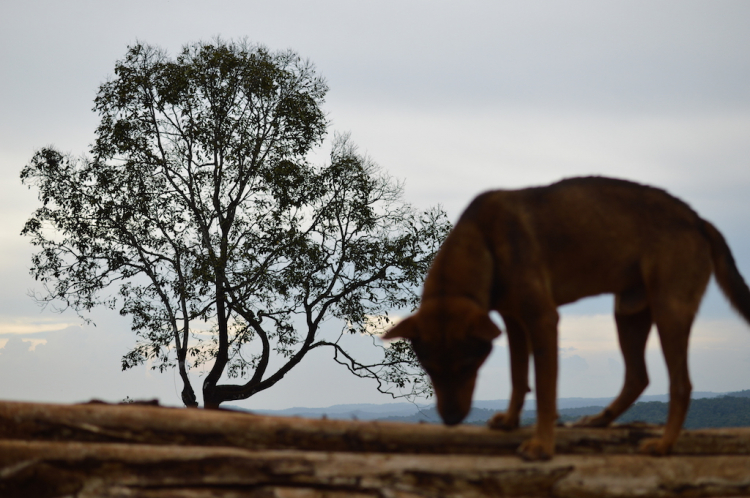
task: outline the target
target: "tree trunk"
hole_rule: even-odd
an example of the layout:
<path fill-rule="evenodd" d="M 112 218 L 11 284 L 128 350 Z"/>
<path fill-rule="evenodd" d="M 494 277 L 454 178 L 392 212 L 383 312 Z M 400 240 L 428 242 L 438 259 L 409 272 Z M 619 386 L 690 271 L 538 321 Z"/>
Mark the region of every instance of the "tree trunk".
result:
<path fill-rule="evenodd" d="M 204 380 L 203 387 L 204 408 L 209 409 L 218 409 L 220 404 L 226 400 L 217 390 L 217 384 L 228 362 L 228 350 L 229 346 L 228 333 L 228 321 L 229 317 L 226 308 L 226 294 L 224 283 L 223 276 L 217 276 L 215 284 L 216 302 L 216 313 L 218 329 L 218 347 L 213 366 Z M 216 269 L 217 273 L 221 275 L 221 269 Z"/>

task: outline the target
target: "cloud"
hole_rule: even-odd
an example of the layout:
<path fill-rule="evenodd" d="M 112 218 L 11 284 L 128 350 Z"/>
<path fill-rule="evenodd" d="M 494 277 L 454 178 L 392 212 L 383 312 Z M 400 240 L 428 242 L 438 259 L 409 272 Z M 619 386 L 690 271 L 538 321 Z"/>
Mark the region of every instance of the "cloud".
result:
<path fill-rule="evenodd" d="M 559 386 L 560 396 L 612 396 L 619 392 L 624 374 L 624 367 L 617 339 L 614 321 L 611 315 L 598 314 L 581 316 L 563 316 L 560 325 L 561 364 Z M 720 392 L 747 389 L 747 380 L 750 376 L 750 331 L 747 324 L 737 317 L 715 319 L 697 318 L 691 333 L 689 353 L 689 364 L 694 390 Z M 669 392 L 668 377 L 657 332 L 654 327 L 648 340 L 646 356 L 650 382 L 647 394 L 661 394 Z"/>
<path fill-rule="evenodd" d="M 598 314 L 594 315 L 572 316 L 563 315 L 560 320 L 559 327 L 559 343 L 563 351 L 575 351 L 579 354 L 586 354 L 594 351 L 598 352 L 605 351 L 617 351 L 619 347 L 617 341 L 615 323 L 612 315 Z"/>
<path fill-rule="evenodd" d="M 588 362 L 581 356 L 576 354 L 571 356 L 565 356 L 561 358 L 560 365 L 562 371 L 573 372 L 571 373 L 578 374 L 585 373 L 589 368 Z"/>
<path fill-rule="evenodd" d="M 624 364 L 622 360 L 618 360 L 612 357 L 608 357 L 607 360 L 608 367 L 611 373 L 614 375 L 622 376 L 624 373 Z"/>
<path fill-rule="evenodd" d="M 34 351 L 35 350 L 37 346 L 47 344 L 47 340 L 45 339 L 22 339 L 22 342 L 29 343 L 30 345 L 28 350 L 30 351 Z"/>
<path fill-rule="evenodd" d="M 172 372 L 166 375 L 152 374 L 143 366 L 122 373 L 120 366 L 120 357 L 133 345 L 134 337 L 127 329 L 112 327 L 84 327 L 74 326 L 61 330 L 26 334 L 7 333 L 0 336 L 0 378 L 7 379 L 0 387 L 0 399 L 54 402 L 77 402 L 97 398 L 109 401 L 119 401 L 128 396 L 133 399 L 158 397 L 166 404 L 179 404 L 179 398 L 176 394 Z"/>
<path fill-rule="evenodd" d="M 43 332 L 59 331 L 77 325 L 77 321 L 61 321 L 59 315 L 51 316 L 35 316 L 37 317 L 22 316 L 0 315 L 0 335 L 11 334 L 33 334 Z"/>

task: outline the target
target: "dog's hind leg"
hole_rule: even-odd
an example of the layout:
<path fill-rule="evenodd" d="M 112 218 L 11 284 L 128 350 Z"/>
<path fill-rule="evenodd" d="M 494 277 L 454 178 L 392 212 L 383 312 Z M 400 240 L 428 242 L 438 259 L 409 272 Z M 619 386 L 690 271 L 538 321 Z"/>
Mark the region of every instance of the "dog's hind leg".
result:
<path fill-rule="evenodd" d="M 625 377 L 622 389 L 618 397 L 604 410 L 597 415 L 587 416 L 576 422 L 573 426 L 582 427 L 605 427 L 615 420 L 636 400 L 645 389 L 649 382 L 645 359 L 645 348 L 652 324 L 651 309 L 647 307 L 637 312 L 626 314 L 616 309 L 615 316 L 619 341 L 625 364 Z"/>
<path fill-rule="evenodd" d="M 670 382 L 670 400 L 668 416 L 662 438 L 647 439 L 641 442 L 640 450 L 645 453 L 656 455 L 665 455 L 670 451 L 680 432 L 688 411 L 692 387 L 689 376 L 688 365 L 688 340 L 692 317 L 688 319 L 674 319 L 667 321 L 656 321 L 664 356 L 666 361 Z"/>
<path fill-rule="evenodd" d="M 640 450 L 645 453 L 656 455 L 665 455 L 670 451 L 680 432 L 689 407 L 692 388 L 689 376 L 688 363 L 688 345 L 690 330 L 712 272 L 710 253 L 703 239 L 690 239 L 686 237 L 681 244 L 683 251 L 663 259 L 645 279 L 648 287 L 649 301 L 658 333 L 670 380 L 670 405 L 663 436 L 658 439 L 648 439 L 641 442 Z"/>
<path fill-rule="evenodd" d="M 488 426 L 493 429 L 510 430 L 516 429 L 519 425 L 520 415 L 526 395 L 529 391 L 528 383 L 529 357 L 528 341 L 525 332 L 519 323 L 511 318 L 503 317 L 505 322 L 510 354 L 511 378 L 512 387 L 510 401 L 506 412 L 495 414 L 488 422 Z"/>

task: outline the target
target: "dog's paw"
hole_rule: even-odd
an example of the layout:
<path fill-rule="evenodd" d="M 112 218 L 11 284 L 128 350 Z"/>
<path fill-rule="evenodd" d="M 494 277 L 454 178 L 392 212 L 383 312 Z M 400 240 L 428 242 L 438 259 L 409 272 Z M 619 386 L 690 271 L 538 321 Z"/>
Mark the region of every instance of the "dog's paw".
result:
<path fill-rule="evenodd" d="M 639 452 L 643 454 L 654 456 L 666 456 L 671 450 L 671 444 L 665 442 L 663 438 L 648 438 L 641 441 L 639 447 Z"/>
<path fill-rule="evenodd" d="M 610 423 L 610 419 L 603 414 L 593 415 L 585 416 L 576 421 L 571 424 L 572 427 L 587 428 L 600 428 L 608 426 Z"/>
<path fill-rule="evenodd" d="M 553 448 L 546 445 L 536 438 L 532 438 L 522 443 L 517 452 L 525 461 L 539 461 L 551 459 L 553 452 Z"/>
<path fill-rule="evenodd" d="M 487 423 L 489 428 L 492 429 L 508 431 L 517 429 L 519 426 L 519 417 L 512 417 L 507 413 L 496 413 Z"/>

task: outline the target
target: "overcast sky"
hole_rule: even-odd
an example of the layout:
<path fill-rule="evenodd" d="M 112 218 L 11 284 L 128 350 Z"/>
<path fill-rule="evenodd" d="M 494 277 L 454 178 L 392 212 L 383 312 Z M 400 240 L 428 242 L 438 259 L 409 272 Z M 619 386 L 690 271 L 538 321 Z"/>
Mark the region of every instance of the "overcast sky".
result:
<path fill-rule="evenodd" d="M 141 368 L 121 374 L 119 359 L 134 342 L 128 320 L 104 311 L 95 312 L 96 327 L 82 327 L 76 316 L 40 310 L 26 294 L 37 285 L 28 275 L 31 247 L 18 233 L 37 204 L 35 193 L 20 186 L 19 171 L 38 148 L 48 145 L 76 154 L 87 152 L 98 118 L 91 110 L 98 86 L 112 75 L 114 64 L 136 40 L 161 46 L 174 54 L 183 44 L 219 36 L 228 39 L 246 38 L 274 49 L 292 49 L 312 61 L 330 86 L 325 109 L 335 131 L 351 132 L 353 140 L 390 174 L 406 181 L 406 199 L 421 208 L 441 203 L 454 221 L 472 197 L 482 190 L 543 184 L 579 174 L 609 175 L 657 185 L 684 199 L 725 234 L 744 275 L 750 277 L 750 1 L 460 1 L 137 1 L 3 1 L 0 5 L 0 208 L 0 282 L 0 399 L 72 402 L 98 397 L 115 402 L 126 397 L 159 397 L 165 404 L 178 404 L 180 387 L 173 373 L 161 374 Z M 616 395 L 622 379 L 622 362 L 617 348 L 609 296 L 565 307 L 562 320 L 560 396 L 600 397 Z M 732 311 L 712 284 L 693 333 L 690 369 L 695 390 L 723 392 L 750 388 L 750 329 Z M 327 353 L 315 353 L 274 388 L 238 405 L 265 408 L 390 401 L 331 362 Z M 476 399 L 507 398 L 509 378 L 504 338 L 481 373 Z M 664 394 L 668 389 L 658 342 L 652 333 L 648 354 L 652 382 L 648 394 Z"/>

